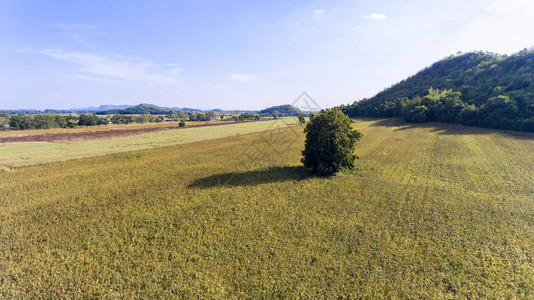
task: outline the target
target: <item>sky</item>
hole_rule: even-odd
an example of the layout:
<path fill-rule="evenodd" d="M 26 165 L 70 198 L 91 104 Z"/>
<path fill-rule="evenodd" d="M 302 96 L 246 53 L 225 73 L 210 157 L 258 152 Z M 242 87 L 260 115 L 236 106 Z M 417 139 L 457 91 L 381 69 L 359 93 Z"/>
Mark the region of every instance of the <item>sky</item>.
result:
<path fill-rule="evenodd" d="M 169 107 L 188 107 L 206 109 L 261 109 L 269 106 L 293 103 L 303 92 L 307 92 L 321 108 L 329 108 L 371 96 L 445 57 L 459 52 L 482 51 L 509 54 L 534 46 L 534 1 L 530 0 L 361 0 L 272 0 L 268 1 L 246 0 L 215 1 L 211 0 L 136 1 L 126 0 L 55 1 L 49 0 L 0 0 L 0 109 L 64 109 L 111 104 L 131 104 L 148 103 Z"/>

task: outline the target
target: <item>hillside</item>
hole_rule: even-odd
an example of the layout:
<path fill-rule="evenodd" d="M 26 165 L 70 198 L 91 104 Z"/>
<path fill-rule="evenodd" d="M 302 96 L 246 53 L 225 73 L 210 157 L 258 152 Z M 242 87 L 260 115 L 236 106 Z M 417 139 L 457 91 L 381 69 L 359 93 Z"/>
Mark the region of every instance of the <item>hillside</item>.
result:
<path fill-rule="evenodd" d="M 141 104 L 124 109 L 113 109 L 101 111 L 97 111 L 96 114 L 104 115 L 119 114 L 168 114 L 173 112 L 173 110 L 169 108 L 160 107 L 155 105 L 149 104 Z"/>
<path fill-rule="evenodd" d="M 379 93 L 374 97 L 357 101 L 352 105 L 343 107 L 344 111 L 351 116 L 384 117 L 404 117 L 406 121 L 417 122 L 436 121 L 495 128 L 534 131 L 534 50 L 525 50 L 510 56 L 489 53 L 477 52 L 451 56 L 435 63 L 431 66 Z"/>
<path fill-rule="evenodd" d="M 299 109 L 291 105 L 281 105 L 279 106 L 275 106 L 264 109 L 258 112 L 260 114 L 267 114 L 271 115 L 275 112 L 273 111 L 278 111 L 281 117 L 282 116 L 298 116 L 303 114 L 303 112 Z"/>

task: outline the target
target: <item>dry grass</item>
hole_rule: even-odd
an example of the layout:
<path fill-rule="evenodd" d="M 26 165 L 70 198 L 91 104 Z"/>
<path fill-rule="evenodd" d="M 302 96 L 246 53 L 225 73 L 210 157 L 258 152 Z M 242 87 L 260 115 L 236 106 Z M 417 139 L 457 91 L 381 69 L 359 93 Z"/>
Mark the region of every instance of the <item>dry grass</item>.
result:
<path fill-rule="evenodd" d="M 299 165 L 300 152 L 303 147 L 303 134 L 290 128 L 223 139 L 26 167 L 0 173 L 0 298 L 156 297 L 269 298 L 285 297 L 320 298 L 348 297 L 475 298 L 528 298 L 534 295 L 534 136 L 440 124 L 410 125 L 394 120 L 360 120 L 354 125 L 365 134 L 356 152 L 360 155 L 357 172 L 329 178 L 310 177 Z"/>

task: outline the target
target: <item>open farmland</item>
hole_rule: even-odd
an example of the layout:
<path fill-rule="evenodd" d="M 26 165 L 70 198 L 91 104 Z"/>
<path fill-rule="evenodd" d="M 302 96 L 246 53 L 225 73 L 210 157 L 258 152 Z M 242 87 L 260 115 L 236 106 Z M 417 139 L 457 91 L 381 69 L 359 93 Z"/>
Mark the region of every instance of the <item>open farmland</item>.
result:
<path fill-rule="evenodd" d="M 534 297 L 534 134 L 518 133 L 440 124 L 410 125 L 397 120 L 365 119 L 353 125 L 364 134 L 357 149 L 360 158 L 355 172 L 330 178 L 311 177 L 299 163 L 304 137 L 301 127 L 289 127 L 266 132 L 261 131 L 267 122 L 157 132 L 128 138 L 128 143 L 119 139 L 81 144 L 36 144 L 26 148 L 27 143 L 0 145 L 0 164 L 19 166 L 56 160 L 72 151 L 100 154 L 99 149 L 117 145 L 122 151 L 163 145 L 175 140 L 191 143 L 28 166 L 0 172 L 0 298 L 186 297 L 226 298 L 230 297 L 271 298 L 281 297 L 328 298 L 340 297 L 511 298 Z M 207 141 L 198 140 L 214 137 L 226 137 Z M 192 136 L 171 135 L 188 133 Z"/>
<path fill-rule="evenodd" d="M 153 124 L 103 127 L 89 128 L 36 130 L 20 131 L 11 131 L 0 133 L 0 169 L 10 169 L 10 168 L 71 159 L 94 156 L 127 151 L 165 146 L 226 137 L 295 125 L 298 121 L 294 118 L 288 118 L 277 121 L 269 121 L 236 123 L 222 122 L 211 122 L 212 126 L 205 126 L 206 122 L 188 122 L 191 126 L 180 129 L 176 126 L 169 127 L 169 125 Z M 19 137 L 38 140 L 33 142 L 20 142 L 2 143 L 3 138 L 7 139 L 14 138 L 13 132 L 25 134 Z M 54 140 L 54 136 L 61 136 Z M 122 135 L 118 132 L 127 132 Z"/>
<path fill-rule="evenodd" d="M 123 124 L 117 125 L 117 124 L 90 126 L 83 126 L 72 128 L 61 128 L 39 129 L 12 130 L 0 131 L 0 144 L 3 138 L 48 135 L 73 134 L 103 132 L 130 131 L 132 132 L 137 130 L 141 131 L 146 130 L 144 131 L 154 130 L 152 131 L 173 129 L 179 127 L 179 122 L 162 122 L 160 123 L 147 123 L 137 124 L 139 123 Z M 190 121 L 186 122 L 187 128 L 196 127 L 220 125 L 226 125 L 240 122 L 229 120 L 223 121 Z"/>

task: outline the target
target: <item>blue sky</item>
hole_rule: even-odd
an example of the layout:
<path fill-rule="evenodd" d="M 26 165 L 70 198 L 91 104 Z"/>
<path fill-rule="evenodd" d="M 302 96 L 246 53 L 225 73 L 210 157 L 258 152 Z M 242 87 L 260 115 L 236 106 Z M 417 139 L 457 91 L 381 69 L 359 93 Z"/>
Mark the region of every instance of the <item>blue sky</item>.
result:
<path fill-rule="evenodd" d="M 33 108 L 41 109 L 52 108 L 62 109 L 110 104 L 128 104 L 151 103 L 164 106 L 235 109 L 256 109 L 293 102 L 303 91 L 307 91 L 321 107 L 332 107 L 370 96 L 444 57 L 462 51 L 481 50 L 509 54 L 534 46 L 534 0 L 464 0 L 432 1 L 412 0 L 362 1 L 332 0 L 258 1 L 248 0 L 226 1 L 120 1 L 58 1 L 0 0 L 0 109 Z"/>

